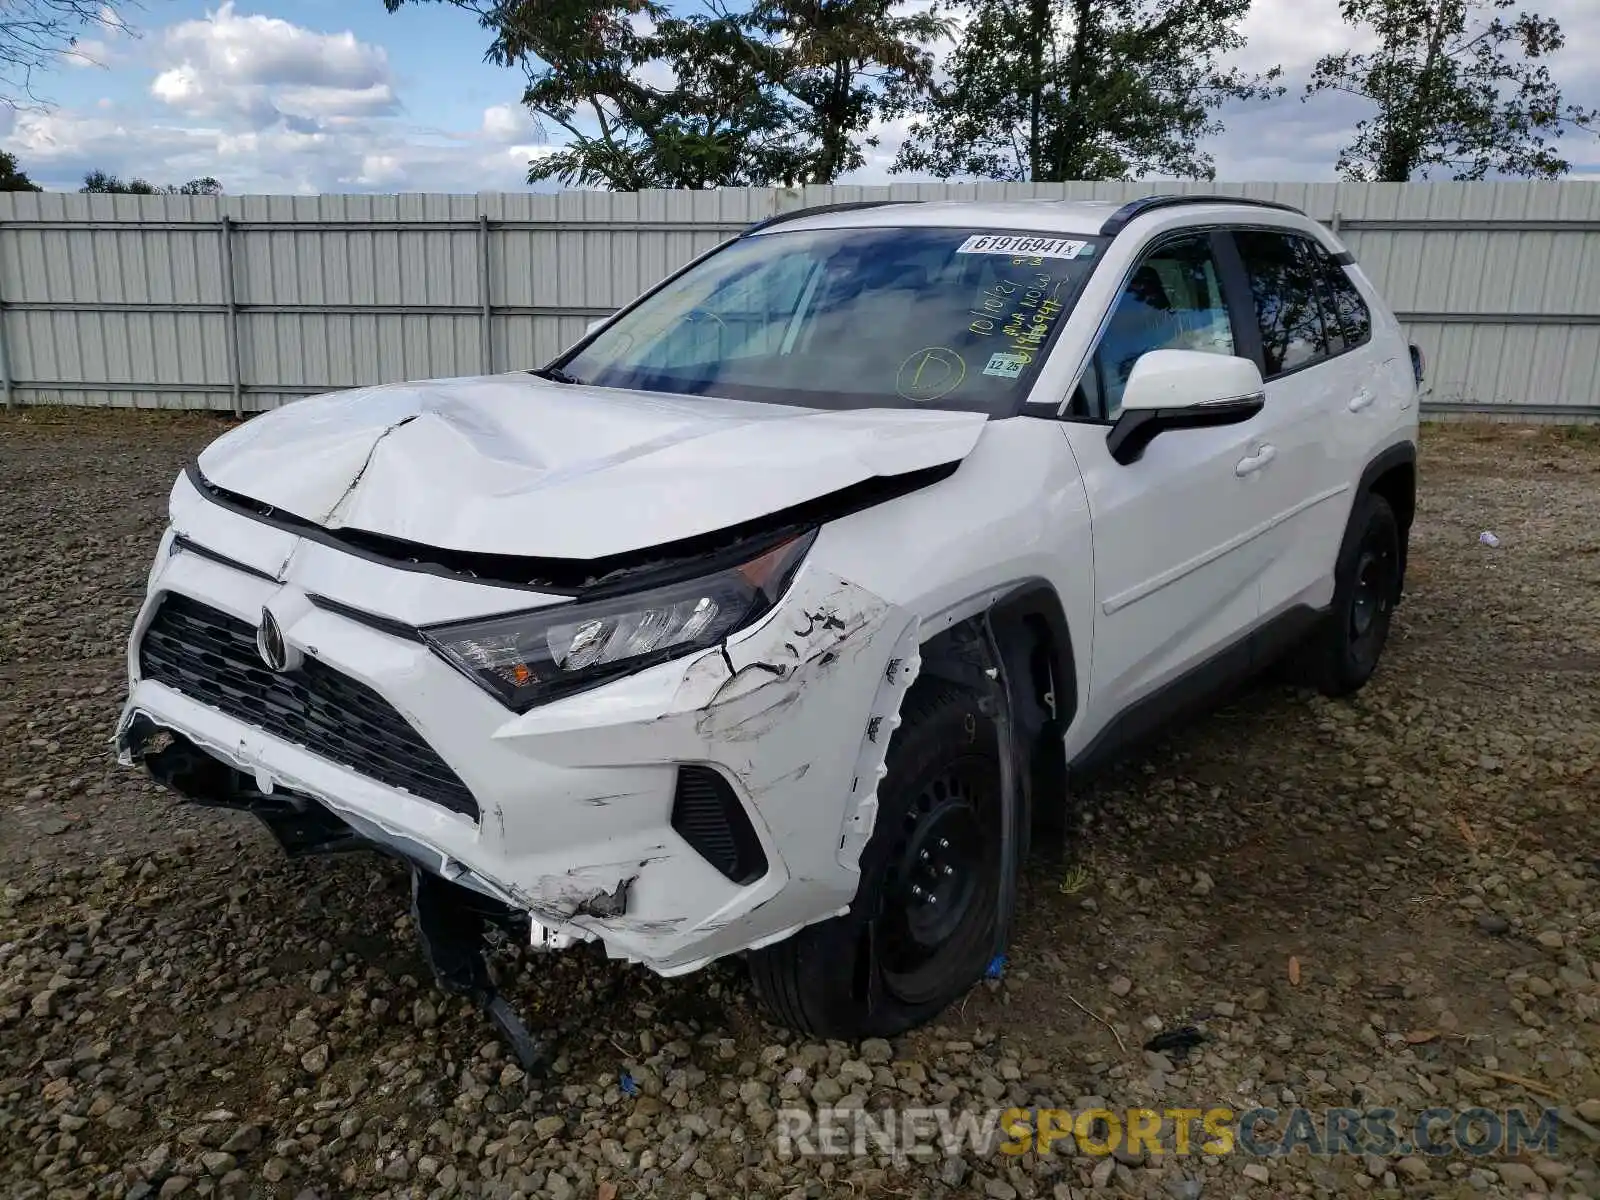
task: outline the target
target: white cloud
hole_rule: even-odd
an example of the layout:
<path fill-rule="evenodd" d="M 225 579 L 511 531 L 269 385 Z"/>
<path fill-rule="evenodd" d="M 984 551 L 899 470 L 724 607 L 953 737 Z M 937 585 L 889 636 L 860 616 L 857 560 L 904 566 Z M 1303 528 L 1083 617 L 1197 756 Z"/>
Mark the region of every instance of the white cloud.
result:
<path fill-rule="evenodd" d="M 368 154 L 363 157 L 360 172 L 354 181 L 363 186 L 379 188 L 403 181 L 406 173 L 399 157 L 393 154 Z"/>
<path fill-rule="evenodd" d="M 384 48 L 359 41 L 352 32 L 319 33 L 275 17 L 239 14 L 231 0 L 204 18 L 180 22 L 164 31 L 157 58 L 166 65 L 151 84 L 151 95 L 185 116 L 224 118 L 262 129 L 281 121 L 319 121 L 392 112 L 398 107 Z"/>
<path fill-rule="evenodd" d="M 130 41 L 138 35 L 126 25 L 120 15 L 108 4 L 103 4 L 95 16 L 82 19 L 87 32 L 77 36 L 69 49 L 63 51 L 60 56 L 64 65 L 71 68 L 106 68 L 123 61 Z"/>
<path fill-rule="evenodd" d="M 508 142 L 527 137 L 536 132 L 536 126 L 531 113 L 525 106 L 517 104 L 501 104 L 488 107 L 484 110 L 481 127 L 483 135 L 493 141 Z"/>
<path fill-rule="evenodd" d="M 328 34 L 311 31 L 282 19 L 258 15 L 239 15 L 230 0 L 203 19 L 185 21 L 167 29 L 163 43 L 172 55 L 207 70 L 225 74 L 240 83 L 272 84 L 292 83 L 361 89 L 388 78 L 387 54 L 382 48 L 361 42 L 350 31 Z"/>

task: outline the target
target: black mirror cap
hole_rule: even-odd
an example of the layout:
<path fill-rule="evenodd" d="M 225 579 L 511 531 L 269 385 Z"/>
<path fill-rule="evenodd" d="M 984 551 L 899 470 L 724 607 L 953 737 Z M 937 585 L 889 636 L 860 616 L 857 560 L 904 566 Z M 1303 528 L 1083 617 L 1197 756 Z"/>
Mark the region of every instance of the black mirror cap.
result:
<path fill-rule="evenodd" d="M 1265 393 L 1258 392 L 1250 395 L 1179 408 L 1122 410 L 1107 436 L 1107 448 L 1115 462 L 1125 466 L 1138 461 L 1150 443 L 1159 434 L 1170 431 L 1234 425 L 1250 420 L 1264 408 Z"/>
<path fill-rule="evenodd" d="M 1418 388 L 1424 383 L 1426 372 L 1426 360 L 1423 352 L 1416 344 L 1409 344 L 1409 350 L 1415 382 Z"/>

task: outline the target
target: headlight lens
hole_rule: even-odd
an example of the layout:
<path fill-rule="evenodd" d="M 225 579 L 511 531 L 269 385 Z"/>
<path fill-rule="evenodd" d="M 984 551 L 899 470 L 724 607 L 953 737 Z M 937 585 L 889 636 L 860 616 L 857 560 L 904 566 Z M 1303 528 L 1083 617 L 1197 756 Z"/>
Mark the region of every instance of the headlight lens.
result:
<path fill-rule="evenodd" d="M 756 557 L 705 577 L 602 600 L 561 605 L 422 630 L 423 637 L 432 649 L 514 711 L 522 712 L 536 705 L 679 656 L 709 648 L 770 610 L 783 592 L 814 537 L 814 531 L 782 543 Z"/>

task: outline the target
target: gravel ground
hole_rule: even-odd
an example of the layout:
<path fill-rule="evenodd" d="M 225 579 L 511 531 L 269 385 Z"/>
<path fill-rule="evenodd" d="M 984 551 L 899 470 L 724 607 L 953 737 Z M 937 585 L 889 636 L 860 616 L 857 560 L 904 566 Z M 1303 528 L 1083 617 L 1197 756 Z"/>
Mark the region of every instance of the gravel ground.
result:
<path fill-rule="evenodd" d="M 1411 589 L 1379 678 L 1351 703 L 1266 685 L 1124 766 L 1082 798 L 1083 828 L 1066 864 L 1032 864 L 1008 969 L 931 1027 L 891 1044 L 809 1044 L 763 1022 L 736 963 L 670 982 L 578 950 L 547 959 L 507 952 L 497 964 L 529 1024 L 561 1028 L 554 1073 L 535 1080 L 505 1062 L 478 1014 L 430 986 L 406 917 L 405 875 L 369 856 L 289 864 L 250 819 L 181 807 L 111 759 L 107 741 L 123 690 L 123 645 L 175 471 L 224 426 L 208 417 L 43 411 L 0 418 L 0 563 L 9 582 L 0 605 L 0 1190 L 10 1196 L 849 1196 L 1256 1197 L 1600 1195 L 1600 633 L 1600 439 L 1591 432 L 1460 425 L 1427 430 Z M 1114 1157 L 959 1153 L 922 1164 L 877 1155 L 786 1159 L 771 1134 L 777 1107 L 893 1103 L 978 1112 L 1004 1106 L 1377 1107 L 1560 1106 L 1565 1120 L 1554 1156 Z M 1153 1033 L 1192 1024 L 1206 1040 L 1187 1054 L 1141 1051 Z"/>

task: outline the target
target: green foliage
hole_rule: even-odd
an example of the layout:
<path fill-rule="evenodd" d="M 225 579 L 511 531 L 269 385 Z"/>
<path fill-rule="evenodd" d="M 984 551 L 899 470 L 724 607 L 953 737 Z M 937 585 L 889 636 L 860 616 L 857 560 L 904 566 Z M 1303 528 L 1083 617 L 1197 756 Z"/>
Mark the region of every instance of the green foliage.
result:
<path fill-rule="evenodd" d="M 1236 26 L 1249 10 L 1250 0 L 949 0 L 953 9 L 966 13 L 964 34 L 944 68 L 949 78 L 935 87 L 896 163 L 896 170 L 1014 180 L 1123 180 L 1149 174 L 1212 178 L 1213 161 L 1196 143 L 1223 127 L 1214 114 L 1224 102 L 1279 96 L 1277 67 L 1256 78 L 1221 66 L 1222 57 L 1244 44 Z"/>
<path fill-rule="evenodd" d="M 530 164 L 529 179 L 624 190 L 829 182 L 863 162 L 863 148 L 875 144 L 865 131 L 927 86 L 934 61 L 927 45 L 945 26 L 930 14 L 901 15 L 892 0 L 760 0 L 739 11 L 710 0 L 703 9 L 683 15 L 651 0 L 384 0 L 391 12 L 409 3 L 444 2 L 474 13 L 491 38 L 487 60 L 526 71 L 524 101 L 542 125 L 559 127 L 566 144 Z"/>
<path fill-rule="evenodd" d="M 1379 46 L 1368 54 L 1349 51 L 1323 57 L 1316 66 L 1305 94 L 1332 91 L 1353 94 L 1371 103 L 1378 112 L 1358 124 L 1354 140 L 1342 150 L 1337 166 L 1342 175 L 1353 180 L 1404 182 L 1438 167 L 1457 180 L 1478 180 L 1492 174 L 1554 179 L 1571 168 L 1551 143 L 1570 128 L 1593 129 L 1597 112 L 1567 103 L 1542 60 L 1562 47 L 1565 41 L 1558 22 L 1530 12 L 1512 12 L 1519 0 L 1343 0 L 1341 11 L 1345 22 L 1369 29 Z"/>
<path fill-rule="evenodd" d="M 28 191 L 37 192 L 42 190 L 38 185 L 34 184 L 20 167 L 17 158 L 9 152 L 0 151 L 0 191 Z"/>
<path fill-rule="evenodd" d="M 96 169 L 85 175 L 81 193 L 100 193 L 146 195 L 160 195 L 164 194 L 202 196 L 214 196 L 223 194 L 223 185 L 213 177 L 207 176 L 192 180 L 180 185 L 157 185 L 141 178 L 125 181 L 115 175 Z"/>

